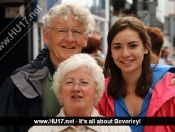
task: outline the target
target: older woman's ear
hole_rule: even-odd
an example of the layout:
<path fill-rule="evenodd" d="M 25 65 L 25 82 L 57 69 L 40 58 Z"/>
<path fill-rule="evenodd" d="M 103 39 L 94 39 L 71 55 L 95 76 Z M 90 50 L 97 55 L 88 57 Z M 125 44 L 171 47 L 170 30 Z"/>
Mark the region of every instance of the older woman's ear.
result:
<path fill-rule="evenodd" d="M 175 85 L 175 74 L 172 79 L 170 84 L 173 85 Z"/>

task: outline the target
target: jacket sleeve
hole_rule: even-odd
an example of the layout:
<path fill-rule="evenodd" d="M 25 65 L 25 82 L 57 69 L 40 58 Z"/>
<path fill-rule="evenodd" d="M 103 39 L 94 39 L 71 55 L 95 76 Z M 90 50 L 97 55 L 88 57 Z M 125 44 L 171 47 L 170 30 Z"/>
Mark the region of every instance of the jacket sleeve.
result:
<path fill-rule="evenodd" d="M 167 101 L 167 106 L 165 106 L 167 110 L 169 108 L 169 115 L 167 116 L 171 117 L 175 117 L 175 110 L 174 112 L 175 104 L 175 95 L 173 98 Z M 171 125 L 170 127 L 170 130 L 173 132 L 175 132 L 175 125 Z M 171 124 L 175 121 L 174 120 L 172 121 L 171 119 Z M 169 107 L 170 105 L 172 107 Z M 174 86 L 174 88 L 175 88 L 175 87 Z"/>
<path fill-rule="evenodd" d="M 9 77 L 3 85 L 0 90 L 0 117 L 22 117 L 25 99 L 24 97 L 18 89 L 13 83 L 10 77 Z M 24 127 L 22 126 L 1 126 L 0 124 L 0 131 L 3 132 L 23 132 L 27 131 L 28 128 L 29 130 L 29 126 Z"/>
<path fill-rule="evenodd" d="M 0 116 L 3 117 L 21 117 L 23 112 L 22 112 L 23 110 L 22 109 L 24 105 L 25 98 L 24 97 L 18 89 L 14 84 L 11 79 L 10 76 L 3 85 L 0 91 Z"/>
<path fill-rule="evenodd" d="M 165 119 L 167 118 L 164 119 L 165 124 L 166 123 L 168 124 L 162 125 L 155 125 L 157 124 L 150 126 L 151 125 L 146 125 L 144 128 L 144 132 L 175 132 L 175 125 L 171 125 L 169 124 L 174 124 L 175 110 L 174 112 L 175 102 L 175 97 L 172 98 L 164 103 L 162 107 L 155 113 L 154 117 L 166 117 L 166 116 L 169 117 L 174 117 L 170 120 Z M 157 122 L 160 122 L 158 119 Z M 154 121 L 156 122 L 156 120 Z"/>
<path fill-rule="evenodd" d="M 174 112 L 175 104 L 175 86 L 170 85 L 170 80 L 173 78 L 174 74 L 169 72 L 170 73 L 166 73 L 160 81 L 155 85 L 149 105 L 148 110 L 146 116 L 149 117 L 175 117 L 175 110 Z M 144 129 L 144 132 L 152 131 L 157 132 L 164 131 L 169 132 L 173 132 L 175 131 L 175 127 L 174 125 L 170 125 L 174 123 L 174 120 L 164 120 L 165 123 L 168 123 L 164 125 L 157 125 L 152 126 L 146 125 Z M 154 123 L 156 124 L 158 121 L 158 124 L 160 120 L 155 120 Z"/>

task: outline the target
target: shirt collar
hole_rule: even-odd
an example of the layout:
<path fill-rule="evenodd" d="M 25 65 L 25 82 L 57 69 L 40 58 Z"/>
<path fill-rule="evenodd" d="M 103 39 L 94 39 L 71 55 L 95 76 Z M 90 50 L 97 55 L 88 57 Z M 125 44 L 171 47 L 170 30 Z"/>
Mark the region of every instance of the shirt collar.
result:
<path fill-rule="evenodd" d="M 73 126 L 53 126 L 52 129 L 52 131 L 55 131 L 53 132 L 58 131 L 62 131 L 67 128 L 70 127 L 75 127 Z M 97 117 L 102 115 L 99 115 L 99 114 L 95 107 L 93 107 L 93 113 L 92 111 L 91 117 Z M 100 131 L 100 126 L 78 126 L 81 127 L 87 127 L 94 130 L 95 131 Z M 59 114 L 58 113 L 57 117 L 65 117 L 64 107 L 62 107 Z"/>

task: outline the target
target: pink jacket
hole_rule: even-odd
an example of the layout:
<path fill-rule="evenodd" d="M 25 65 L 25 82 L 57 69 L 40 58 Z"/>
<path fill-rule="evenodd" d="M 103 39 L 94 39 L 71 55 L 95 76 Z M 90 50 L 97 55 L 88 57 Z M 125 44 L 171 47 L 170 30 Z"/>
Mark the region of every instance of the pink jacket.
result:
<path fill-rule="evenodd" d="M 108 96 L 107 89 L 108 84 L 109 80 L 109 78 L 106 78 L 105 81 L 105 90 L 103 95 L 97 107 L 98 110 L 100 114 L 108 117 L 114 117 L 114 100 L 112 96 Z"/>
<path fill-rule="evenodd" d="M 146 116 L 147 117 L 168 117 L 166 116 L 172 117 L 174 116 L 175 118 L 175 86 L 171 86 L 170 84 L 170 80 L 172 79 L 174 74 L 169 72 L 166 74 L 165 74 L 163 78 L 155 85 L 150 102 Z M 105 81 L 105 92 L 100 101 L 97 107 L 98 110 L 101 115 L 107 116 L 114 117 L 114 100 L 112 96 L 108 96 L 107 91 L 107 87 L 109 80 L 109 78 L 106 78 Z M 174 132 L 175 130 L 175 126 L 158 126 L 154 125 L 156 126 L 145 126 L 144 131 L 147 132 Z"/>

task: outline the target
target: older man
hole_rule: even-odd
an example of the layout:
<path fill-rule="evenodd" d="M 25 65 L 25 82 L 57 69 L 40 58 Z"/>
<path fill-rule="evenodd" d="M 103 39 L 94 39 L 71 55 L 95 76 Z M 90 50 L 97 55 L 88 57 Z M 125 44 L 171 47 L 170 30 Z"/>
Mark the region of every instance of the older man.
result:
<path fill-rule="evenodd" d="M 79 5 L 75 4 L 63 4 L 52 7 L 50 10 L 44 17 L 44 22 L 43 35 L 44 43 L 49 47 L 42 50 L 35 60 L 34 60 L 29 64 L 18 69 L 9 77 L 3 85 L 0 92 L 0 117 L 31 117 L 52 116 L 56 116 L 59 112 L 61 108 L 53 91 L 50 87 L 51 87 L 53 79 L 53 74 L 56 68 L 60 63 L 73 55 L 81 52 L 82 48 L 86 46 L 87 42 L 87 35 L 94 30 L 95 26 L 95 21 L 89 11 L 83 7 Z M 7 127 L 0 127 L 1 132 L 18 132 L 27 131 L 31 126 L 17 126 L 13 127 L 9 126 Z"/>

